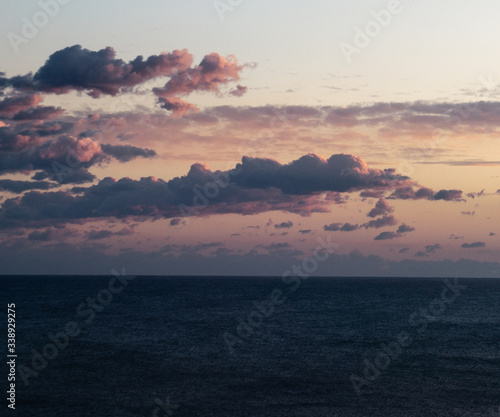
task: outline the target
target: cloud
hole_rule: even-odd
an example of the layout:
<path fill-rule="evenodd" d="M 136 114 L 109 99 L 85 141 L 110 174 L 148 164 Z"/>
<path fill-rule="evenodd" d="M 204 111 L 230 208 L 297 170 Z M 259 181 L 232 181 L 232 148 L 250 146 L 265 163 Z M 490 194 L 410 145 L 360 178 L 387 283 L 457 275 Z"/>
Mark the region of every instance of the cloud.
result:
<path fill-rule="evenodd" d="M 403 223 L 398 227 L 397 232 L 398 233 L 402 234 L 403 233 L 412 232 L 416 230 L 414 227 L 407 225 Z"/>
<path fill-rule="evenodd" d="M 113 157 L 121 162 L 125 162 L 129 161 L 138 157 L 151 158 L 157 156 L 156 151 L 149 149 L 144 149 L 129 145 L 116 145 L 102 144 L 101 147 L 104 153 Z"/>
<path fill-rule="evenodd" d="M 87 137 L 77 137 L 66 135 L 61 135 L 56 138 L 43 141 L 36 140 L 32 142 L 30 137 L 19 134 L 0 128 L 0 174 L 33 171 L 42 171 L 35 174 L 34 179 L 40 180 L 49 179 L 64 183 L 80 183 L 93 181 L 94 176 L 88 172 L 89 167 L 114 159 L 125 162 L 138 157 L 150 158 L 156 156 L 156 151 L 140 148 L 129 145 L 111 145 L 105 144 L 101 145 L 96 141 Z"/>
<path fill-rule="evenodd" d="M 374 240 L 385 240 L 401 237 L 401 234 L 400 234 L 396 232 L 391 232 L 387 231 L 381 233 L 374 238 Z"/>
<path fill-rule="evenodd" d="M 41 193 L 32 190 L 20 198 L 5 200 L 0 209 L 0 228 L 13 223 L 34 222 L 45 219 L 61 222 L 106 217 L 119 217 L 135 216 L 143 219 L 170 218 L 230 213 L 247 215 L 271 211 L 285 211 L 306 216 L 316 212 L 328 212 L 332 204 L 341 204 L 345 201 L 335 193 L 374 188 L 385 189 L 407 184 L 410 180 L 391 169 L 381 170 L 369 168 L 362 159 L 352 155 L 332 155 L 328 160 L 315 155 L 308 155 L 284 165 L 271 159 L 245 157 L 233 169 L 226 171 L 211 171 L 207 166 L 193 164 L 187 175 L 167 181 L 150 177 L 137 180 L 126 178 L 118 180 L 108 177 L 88 188 L 79 187 L 73 190 Z M 37 159 L 28 159 L 35 169 L 44 169 L 46 174 L 36 175 L 39 180 L 51 173 L 53 160 L 65 162 L 68 143 L 73 146 L 84 169 L 107 156 L 101 146 L 89 138 L 62 137 L 57 141 L 45 144 L 37 150 Z M 366 228 L 377 228 L 397 224 L 394 216 L 390 215 L 362 224 Z M 342 225 L 344 231 L 354 230 L 358 225 Z"/>
<path fill-rule="evenodd" d="M 378 228 L 395 225 L 397 224 L 397 220 L 393 215 L 389 215 L 378 219 L 372 220 L 362 225 L 365 229 L 372 228 Z"/>
<path fill-rule="evenodd" d="M 357 224 L 353 224 L 347 223 L 344 224 L 340 223 L 333 223 L 329 225 L 326 225 L 322 228 L 326 231 L 339 231 L 348 232 L 357 230 L 361 227 Z"/>
<path fill-rule="evenodd" d="M 381 215 L 392 213 L 394 210 L 394 208 L 390 206 L 384 198 L 380 198 L 377 202 L 375 206 L 368 214 L 368 216 L 373 218 L 378 216 Z"/>
<path fill-rule="evenodd" d="M 113 232 L 109 230 L 100 230 L 98 231 L 94 230 L 90 230 L 86 235 L 87 239 L 90 240 L 98 240 L 111 237 L 113 234 Z"/>
<path fill-rule="evenodd" d="M 485 242 L 475 242 L 471 243 L 465 243 L 461 245 L 463 249 L 464 248 L 481 248 L 486 246 Z"/>
<path fill-rule="evenodd" d="M 43 241 L 45 242 L 51 240 L 53 233 L 50 229 L 47 229 L 45 232 L 35 231 L 29 234 L 28 237 L 29 240 L 39 241 Z"/>
<path fill-rule="evenodd" d="M 182 71 L 190 67 L 192 63 L 192 55 L 186 50 L 176 50 L 170 53 L 163 53 L 159 55 L 153 55 L 144 60 L 142 56 L 137 56 L 134 60 L 127 62 L 116 58 L 116 53 L 112 47 L 107 47 L 98 51 L 91 51 L 78 45 L 74 45 L 55 52 L 49 57 L 45 63 L 33 76 L 15 77 L 8 80 L 8 84 L 14 87 L 59 94 L 66 93 L 73 90 L 85 92 L 94 98 L 104 94 L 114 96 L 129 90 L 133 87 L 153 78 L 161 76 L 170 76 L 178 71 Z"/>
<path fill-rule="evenodd" d="M 155 87 L 152 92 L 157 96 L 160 106 L 178 116 L 190 110 L 197 110 L 197 107 L 180 99 L 179 95 L 188 95 L 196 91 L 220 93 L 220 86 L 240 80 L 240 72 L 251 64 L 239 65 L 234 56 L 224 57 L 216 53 L 211 53 L 204 56 L 199 65 L 192 66 L 194 57 L 185 49 L 153 55 L 146 58 L 139 56 L 128 62 L 116 58 L 116 51 L 110 46 L 97 51 L 88 50 L 79 45 L 74 45 L 54 52 L 34 75 L 30 74 L 8 78 L 0 77 L 0 89 L 8 87 L 28 93 L 41 92 L 45 93 L 64 94 L 73 91 L 83 92 L 94 98 L 104 95 L 114 96 L 133 91 L 134 87 L 139 86 L 152 79 L 169 77 L 164 87 Z M 16 108 L 20 111 L 38 104 L 34 98 L 40 95 L 25 94 L 19 97 L 8 98 L 0 102 L 0 116 L 4 106 L 6 114 L 11 114 Z M 246 92 L 246 87 L 238 85 L 228 93 L 240 97 Z M 26 118 L 37 114 L 34 110 L 29 114 L 22 114 L 18 117 Z"/>
<path fill-rule="evenodd" d="M 401 248 L 399 251 L 399 253 L 402 253 L 400 254 L 408 252 L 410 249 L 407 247 L 403 247 L 405 248 Z"/>
<path fill-rule="evenodd" d="M 24 181 L 5 179 L 0 179 L 0 190 L 5 191 L 16 193 L 21 193 L 25 191 L 32 190 L 48 190 L 56 187 L 59 185 L 50 182 L 44 181 Z"/>
<path fill-rule="evenodd" d="M 419 251 L 414 255 L 417 257 L 423 257 L 429 255 L 427 254 L 432 254 L 436 252 L 438 250 L 442 249 L 442 247 L 439 243 L 432 245 L 426 245 L 425 247 L 425 251 Z"/>
<path fill-rule="evenodd" d="M 26 110 L 35 106 L 43 101 L 43 96 L 39 94 L 26 94 L 22 95 L 18 95 L 6 98 L 0 101 L 0 117 L 12 117 L 17 113 Z"/>
<path fill-rule="evenodd" d="M 491 232 L 490 231 L 489 236 L 494 236 L 497 234 L 493 232 Z"/>
<path fill-rule="evenodd" d="M 274 227 L 278 229 L 284 229 L 282 228 L 288 229 L 293 227 L 293 222 L 291 221 L 286 221 L 288 222 L 283 222 L 279 224 L 275 224 Z"/>
<path fill-rule="evenodd" d="M 388 198 L 393 199 L 399 199 L 408 200 L 406 199 L 416 200 L 423 199 L 434 200 L 457 201 L 462 199 L 462 190 L 441 190 L 435 193 L 431 188 L 421 187 L 415 191 L 412 187 L 400 187 L 393 192 Z"/>
<path fill-rule="evenodd" d="M 181 224 L 182 219 L 180 218 L 174 218 L 170 220 L 170 225 L 172 226 L 176 226 L 180 224 Z"/>
<path fill-rule="evenodd" d="M 303 230 L 299 230 L 299 233 L 303 234 L 307 234 L 312 232 L 312 230 L 310 229 L 307 229 Z"/>
<path fill-rule="evenodd" d="M 244 95 L 247 91 L 247 87 L 241 85 L 237 85 L 234 89 L 230 91 L 230 94 L 235 96 L 240 97 Z"/>
<path fill-rule="evenodd" d="M 431 198 L 435 200 L 456 201 L 462 199 L 462 192 L 463 191 L 454 189 L 455 190 L 441 190 L 435 194 L 435 195 Z"/>
<path fill-rule="evenodd" d="M 464 215 L 474 216 L 475 215 L 475 211 L 462 211 L 461 214 Z"/>

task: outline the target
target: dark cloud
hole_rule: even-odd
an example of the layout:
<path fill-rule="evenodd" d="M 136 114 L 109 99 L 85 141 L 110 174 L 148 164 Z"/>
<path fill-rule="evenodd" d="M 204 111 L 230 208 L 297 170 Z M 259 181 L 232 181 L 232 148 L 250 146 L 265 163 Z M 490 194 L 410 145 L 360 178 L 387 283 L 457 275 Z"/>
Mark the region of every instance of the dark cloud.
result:
<path fill-rule="evenodd" d="M 182 219 L 180 218 L 174 218 L 170 220 L 170 225 L 172 226 L 176 226 L 180 224 L 181 224 Z"/>
<path fill-rule="evenodd" d="M 48 190 L 56 187 L 59 185 L 50 182 L 44 181 L 23 181 L 6 179 L 0 180 L 0 190 L 5 191 L 16 193 L 21 193 L 25 191 L 32 190 Z"/>
<path fill-rule="evenodd" d="M 312 230 L 310 229 L 307 229 L 303 230 L 299 230 L 299 233 L 303 234 L 307 234 L 312 232 Z"/>
<path fill-rule="evenodd" d="M 475 211 L 462 211 L 461 214 L 464 215 L 474 216 L 475 215 Z"/>
<path fill-rule="evenodd" d="M 491 232 L 490 231 L 489 236 L 494 236 L 497 234 L 493 232 Z"/>
<path fill-rule="evenodd" d="M 429 188 L 424 187 L 420 188 L 415 191 L 412 187 L 402 187 L 395 190 L 388 198 L 395 199 L 404 199 L 402 200 L 410 199 L 414 200 L 423 199 L 429 199 L 434 198 L 435 192 Z"/>
<path fill-rule="evenodd" d="M 393 212 L 394 208 L 389 205 L 385 199 L 381 198 L 377 201 L 377 202 L 375 206 L 368 214 L 368 216 L 373 218 L 382 215 L 388 214 Z"/>
<path fill-rule="evenodd" d="M 230 91 L 230 94 L 238 97 L 242 96 L 247 92 L 247 88 L 246 86 L 238 85 L 234 89 Z"/>
<path fill-rule="evenodd" d="M 47 106 L 37 106 L 26 110 L 21 111 L 17 113 L 13 116 L 13 120 L 17 121 L 30 120 L 47 120 L 60 115 L 65 112 L 61 107 Z"/>
<path fill-rule="evenodd" d="M 115 58 L 116 54 L 113 48 L 107 47 L 98 51 L 91 51 L 76 45 L 54 52 L 45 63 L 33 76 L 15 77 L 9 80 L 9 84 L 15 87 L 59 94 L 66 93 L 73 90 L 85 92 L 94 98 L 104 94 L 114 96 L 155 77 L 172 75 L 178 71 L 184 71 L 192 65 L 192 55 L 186 50 L 176 50 L 170 53 L 163 53 L 159 55 L 153 55 L 144 60 L 142 56 L 137 56 L 134 60 L 127 62 Z"/>
<path fill-rule="evenodd" d="M 138 157 L 151 158 L 157 156 L 156 152 L 154 150 L 141 148 L 129 145 L 116 145 L 102 144 L 101 148 L 106 154 L 111 156 L 121 162 L 125 162 L 129 161 Z"/>
<path fill-rule="evenodd" d="M 50 241 L 53 235 L 53 232 L 49 229 L 48 228 L 45 232 L 35 231 L 29 234 L 28 237 L 29 240 L 39 241 L 43 241 L 45 242 Z"/>
<path fill-rule="evenodd" d="M 403 249 L 402 247 L 399 251 L 399 253 L 402 253 L 400 254 L 408 252 L 410 249 L 411 248 L 405 247 Z"/>
<path fill-rule="evenodd" d="M 110 46 L 96 52 L 84 48 L 80 45 L 74 45 L 54 52 L 34 75 L 30 74 L 8 78 L 0 77 L 0 88 L 11 87 L 18 91 L 62 94 L 74 91 L 83 92 L 95 98 L 105 95 L 115 96 L 127 92 L 132 92 L 134 88 L 154 78 L 166 77 L 171 79 L 162 87 L 152 89 L 161 107 L 173 112 L 177 116 L 191 110 L 198 110 L 195 106 L 180 99 L 179 95 L 188 95 L 196 91 L 206 91 L 220 93 L 220 86 L 238 81 L 242 70 L 251 65 L 238 65 L 235 56 L 223 57 L 216 53 L 206 54 L 199 65 L 192 66 L 193 57 L 186 49 L 150 56 L 145 59 L 140 55 L 128 62 L 116 58 L 116 51 Z M 32 107 L 38 103 L 27 99 L 39 96 L 26 94 L 20 97 L 10 97 L 0 102 L 0 116 L 2 112 L 2 104 L 11 113 L 15 106 Z M 229 93 L 239 97 L 246 92 L 246 87 L 239 85 Z M 37 111 L 33 110 L 30 114 L 23 114 L 18 117 L 36 116 Z"/>
<path fill-rule="evenodd" d="M 423 257 L 429 255 L 427 254 L 432 254 L 436 252 L 438 250 L 442 249 L 442 246 L 439 244 L 436 244 L 432 245 L 426 245 L 425 247 L 425 251 L 419 251 L 414 255 L 417 257 Z"/>
<path fill-rule="evenodd" d="M 43 101 L 43 97 L 39 94 L 26 94 L 24 95 L 18 95 L 6 98 L 0 101 L 0 117 L 11 117 L 17 113 L 31 108 Z"/>
<path fill-rule="evenodd" d="M 374 238 L 374 240 L 387 240 L 396 238 L 401 237 L 401 234 L 396 232 L 393 232 L 387 231 L 381 233 Z"/>
<path fill-rule="evenodd" d="M 184 112 L 190 109 L 189 104 L 182 101 L 178 96 L 183 95 L 188 95 L 195 91 L 208 91 L 218 93 L 220 92 L 220 86 L 226 84 L 239 80 L 241 71 L 248 65 L 238 65 L 235 56 L 223 57 L 216 53 L 212 53 L 205 56 L 202 60 L 199 65 L 179 71 L 172 75 L 170 80 L 161 88 L 154 88 L 153 92 L 159 97 L 159 101 L 162 107 L 175 112 L 179 111 Z M 242 95 L 245 91 L 247 87 L 238 86 L 233 95 Z"/>
<path fill-rule="evenodd" d="M 381 170 L 369 168 L 363 160 L 354 155 L 334 155 L 327 160 L 315 155 L 308 155 L 285 165 L 270 159 L 244 157 L 234 169 L 227 171 L 212 171 L 200 164 L 193 164 L 187 175 L 166 181 L 152 177 L 135 180 L 128 178 L 117 180 L 109 177 L 90 187 L 75 190 L 43 193 L 31 191 L 19 199 L 6 199 L 0 210 L 0 227 L 14 223 L 6 218 L 16 219 L 16 223 L 31 222 L 49 218 L 60 221 L 106 217 L 118 217 L 137 216 L 144 219 L 169 218 L 229 213 L 242 214 L 254 214 L 269 211 L 283 211 L 305 215 L 317 212 L 328 212 L 332 204 L 342 204 L 343 200 L 329 197 L 328 192 L 346 192 L 372 188 L 383 189 L 407 185 L 409 179 L 396 173 L 391 169 Z M 34 153 L 26 153 L 24 164 L 12 159 L 5 161 L 11 165 L 3 169 L 28 168 L 45 171 L 45 176 L 54 175 L 53 168 L 54 161 L 65 165 L 69 146 L 75 153 L 82 168 L 89 167 L 108 156 L 98 143 L 89 138 L 61 137 L 57 140 L 45 143 Z M 397 224 L 394 216 L 390 215 L 362 224 L 366 228 L 378 228 Z M 343 230 L 354 230 L 359 226 L 346 224 Z M 70 169 L 68 175 L 78 171 Z M 45 179 L 43 174 L 36 179 Z"/>
<path fill-rule="evenodd" d="M 357 230 L 361 227 L 357 224 L 353 224 L 347 223 L 344 224 L 340 223 L 333 223 L 329 225 L 326 225 L 322 228 L 326 231 L 339 231 L 348 232 Z"/>
<path fill-rule="evenodd" d="M 463 249 L 464 248 L 482 248 L 486 246 L 485 242 L 475 242 L 471 243 L 465 243 L 461 245 Z"/>
<path fill-rule="evenodd" d="M 407 225 L 403 223 L 403 224 L 400 225 L 397 230 L 397 233 L 403 233 L 412 232 L 416 230 L 414 227 Z"/>
<path fill-rule="evenodd" d="M 98 240 L 111 237 L 113 234 L 113 232 L 109 230 L 100 230 L 98 231 L 94 230 L 90 230 L 86 235 L 87 239 L 90 240 Z"/>
<path fill-rule="evenodd" d="M 397 219 L 392 215 L 387 215 L 389 216 L 385 216 L 378 219 L 372 220 L 362 225 L 364 227 L 368 229 L 369 228 L 378 228 L 395 225 L 397 224 Z"/>
<path fill-rule="evenodd" d="M 436 194 L 431 198 L 435 200 L 456 201 L 462 199 L 462 192 L 463 191 L 454 189 L 455 190 L 441 190 L 436 193 Z"/>
<path fill-rule="evenodd" d="M 288 222 L 283 222 L 279 224 L 275 224 L 274 227 L 278 229 L 284 229 L 282 228 L 288 229 L 293 227 L 293 222 L 291 221 L 286 221 Z"/>
<path fill-rule="evenodd" d="M 33 171 L 41 171 L 32 178 L 39 180 L 49 179 L 64 183 L 81 183 L 93 181 L 94 176 L 88 172 L 89 167 L 107 162 L 113 158 L 123 162 L 139 157 L 151 158 L 157 155 L 153 150 L 140 148 L 129 145 L 101 145 L 96 141 L 90 138 L 63 135 L 44 141 L 40 144 L 30 142 L 30 137 L 24 136 L 20 133 L 17 134 L 0 128 L 0 174 Z"/>

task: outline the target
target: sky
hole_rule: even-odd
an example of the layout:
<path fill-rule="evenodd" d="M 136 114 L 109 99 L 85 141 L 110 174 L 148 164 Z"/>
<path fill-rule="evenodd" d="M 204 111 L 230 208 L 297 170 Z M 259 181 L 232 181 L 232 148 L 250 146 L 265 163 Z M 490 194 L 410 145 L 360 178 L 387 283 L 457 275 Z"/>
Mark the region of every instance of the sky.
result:
<path fill-rule="evenodd" d="M 310 276 L 441 276 L 498 277 L 500 182 L 499 170 L 500 60 L 498 53 L 500 3 L 493 1 L 362 0 L 358 1 L 238 0 L 98 1 L 45 0 L 3 5 L 0 22 L 0 274 L 108 274 L 123 267 L 133 274 L 176 275 L 282 275 L 294 267 L 307 269 Z"/>

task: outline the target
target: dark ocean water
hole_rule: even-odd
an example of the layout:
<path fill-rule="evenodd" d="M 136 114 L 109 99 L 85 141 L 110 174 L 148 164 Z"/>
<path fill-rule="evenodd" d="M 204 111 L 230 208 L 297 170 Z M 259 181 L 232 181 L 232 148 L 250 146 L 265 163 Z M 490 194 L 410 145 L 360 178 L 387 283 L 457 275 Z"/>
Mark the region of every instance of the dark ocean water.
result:
<path fill-rule="evenodd" d="M 500 416 L 500 280 L 461 279 L 455 284 L 450 278 L 448 288 L 442 279 L 318 278 L 301 281 L 299 285 L 276 278 L 167 277 L 139 277 L 129 280 L 121 292 L 113 294 L 108 290 L 111 277 L 2 277 L 0 281 L 0 299 L 2 307 L 2 354 L 5 359 L 7 303 L 16 303 L 17 361 L 16 411 L 8 409 L 4 393 L 0 415 L 49 417 L 216 416 L 220 417 L 261 416 L 406 416 Z M 4 365 L 0 377 L 2 391 L 6 392 L 8 367 Z M 75 337 L 62 334 L 68 322 L 74 322 Z M 49 336 L 58 334 L 59 349 Z M 112 288 L 119 289 L 121 284 L 115 280 Z M 270 308 L 270 297 L 278 302 Z M 101 302 L 92 303 L 97 294 Z"/>

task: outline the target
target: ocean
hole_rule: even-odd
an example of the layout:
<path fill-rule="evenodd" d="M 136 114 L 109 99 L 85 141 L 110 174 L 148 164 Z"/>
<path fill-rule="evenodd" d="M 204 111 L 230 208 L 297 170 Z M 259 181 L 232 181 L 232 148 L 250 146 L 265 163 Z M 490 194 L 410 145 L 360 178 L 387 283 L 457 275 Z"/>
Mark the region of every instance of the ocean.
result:
<path fill-rule="evenodd" d="M 0 278 L 0 298 L 4 316 L 2 320 L 2 354 L 7 355 L 7 304 L 15 303 L 16 355 L 15 410 L 7 408 L 8 366 L 4 366 L 0 377 L 3 394 L 1 415 L 48 417 L 106 417 L 167 416 L 262 417 L 291 416 L 334 417 L 500 416 L 500 279 L 370 278 L 314 278 L 302 279 L 266 277 L 127 277 L 118 276 L 20 276 Z"/>

